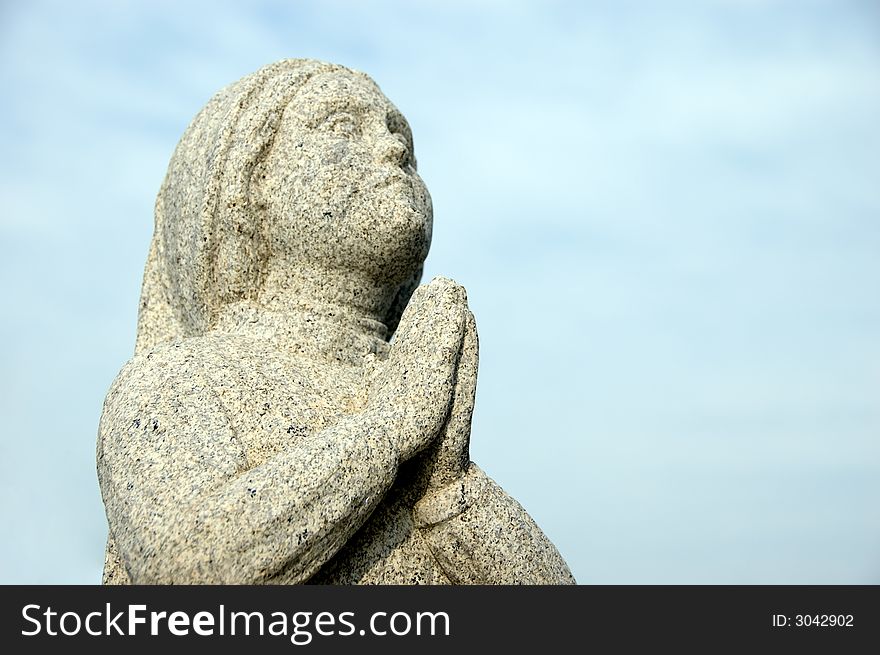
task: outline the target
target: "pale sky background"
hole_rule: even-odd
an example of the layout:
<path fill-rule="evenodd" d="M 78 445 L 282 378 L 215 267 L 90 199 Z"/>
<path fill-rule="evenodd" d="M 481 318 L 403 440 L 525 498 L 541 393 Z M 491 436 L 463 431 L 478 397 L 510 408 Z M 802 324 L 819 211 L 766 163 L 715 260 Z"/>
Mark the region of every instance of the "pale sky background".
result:
<path fill-rule="evenodd" d="M 560 549 L 581 583 L 880 583 L 880 4 L 867 1 L 519 2 L 3 2 L 0 6 L 0 417 L 0 583 L 96 583 L 100 578 L 106 526 L 93 463 L 96 429 L 106 389 L 133 349 L 138 291 L 152 227 L 152 205 L 173 148 L 190 119 L 219 87 L 282 57 L 315 57 L 369 72 L 413 126 L 420 169 L 435 199 L 435 237 L 425 276 L 445 274 L 466 285 L 481 335 L 482 355 L 472 457 L 526 507 Z"/>

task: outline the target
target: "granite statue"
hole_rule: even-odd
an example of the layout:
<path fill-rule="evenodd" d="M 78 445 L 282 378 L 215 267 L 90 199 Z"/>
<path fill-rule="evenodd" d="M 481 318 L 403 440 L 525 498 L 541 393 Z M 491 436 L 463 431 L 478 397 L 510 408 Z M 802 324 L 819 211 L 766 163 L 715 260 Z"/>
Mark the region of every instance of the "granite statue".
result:
<path fill-rule="evenodd" d="M 143 278 L 135 353 L 113 382 L 104 403 L 97 443 L 97 472 L 109 526 L 103 582 L 109 584 L 335 583 L 340 584 L 565 584 L 575 582 L 561 555 L 520 505 L 469 459 L 469 443 L 478 367 L 478 332 L 463 287 L 444 277 L 419 286 L 433 228 L 429 193 L 418 175 L 409 124 L 368 76 L 341 66 L 309 60 L 284 60 L 263 68 L 219 91 L 189 124 L 172 157 L 155 205 L 155 227 Z"/>

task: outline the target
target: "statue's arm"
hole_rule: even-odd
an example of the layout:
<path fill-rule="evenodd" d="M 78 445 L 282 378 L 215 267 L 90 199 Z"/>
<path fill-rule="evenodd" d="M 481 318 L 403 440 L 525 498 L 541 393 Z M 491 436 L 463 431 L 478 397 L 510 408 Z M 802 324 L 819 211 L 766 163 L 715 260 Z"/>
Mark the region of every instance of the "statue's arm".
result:
<path fill-rule="evenodd" d="M 465 475 L 460 479 L 422 498 L 415 508 L 414 520 L 432 553 L 452 582 L 458 584 L 574 584 L 575 580 L 561 555 L 519 503 L 472 462 Z"/>
<path fill-rule="evenodd" d="M 397 467 L 433 441 L 448 414 L 464 329 L 464 289 L 448 280 L 438 279 L 417 289 L 405 313 L 383 372 L 372 388 L 366 410 L 316 434 L 290 442 L 283 451 L 258 466 L 250 467 L 211 384 L 194 371 L 187 373 L 173 363 L 148 362 L 150 355 L 137 357 L 122 370 L 108 393 L 99 429 L 98 473 L 110 528 L 123 562 L 134 583 L 241 583 L 305 581 L 338 550 L 364 522 L 394 480 Z"/>
<path fill-rule="evenodd" d="M 304 582 L 347 541 L 367 518 L 394 480 L 399 457 L 396 445 L 381 424 L 362 415 L 290 444 L 280 453 L 250 470 L 218 403 L 207 387 L 171 379 L 145 389 L 142 371 L 133 365 L 124 369 L 108 394 L 99 431 L 98 473 L 110 528 L 132 583 L 256 583 L 268 581 Z"/>

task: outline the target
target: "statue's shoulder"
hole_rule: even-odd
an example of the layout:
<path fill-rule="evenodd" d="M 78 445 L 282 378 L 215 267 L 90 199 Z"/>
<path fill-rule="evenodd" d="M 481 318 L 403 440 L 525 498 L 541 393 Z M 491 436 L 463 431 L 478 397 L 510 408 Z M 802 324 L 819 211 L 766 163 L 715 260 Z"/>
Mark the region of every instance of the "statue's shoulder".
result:
<path fill-rule="evenodd" d="M 124 364 L 111 386 L 110 395 L 116 392 L 139 392 L 151 389 L 162 390 L 167 393 L 174 391 L 182 384 L 208 372 L 220 364 L 221 350 L 209 339 L 199 337 L 183 339 L 161 345 L 138 354 Z"/>
<path fill-rule="evenodd" d="M 265 394 L 268 389 L 283 389 L 295 397 L 297 391 L 307 395 L 313 385 L 309 367 L 296 366 L 296 361 L 279 352 L 264 340 L 236 335 L 211 334 L 203 336 L 187 338 L 161 345 L 153 349 L 139 353 L 124 365 L 110 387 L 104 406 L 104 413 L 131 414 L 137 408 L 140 413 L 166 414 L 196 411 L 203 423 L 204 417 L 228 412 L 229 399 L 238 395 L 245 397 L 259 392 Z M 297 399 L 291 396 L 290 401 L 295 403 Z"/>
<path fill-rule="evenodd" d="M 209 337 L 194 337 L 171 342 L 137 354 L 123 366 L 111 385 L 104 403 L 102 422 L 124 420 L 129 415 L 146 415 L 167 417 L 195 411 L 205 420 L 224 411 L 217 397 L 216 390 L 219 373 L 246 369 L 252 359 L 252 354 L 247 347 L 232 343 L 228 339 Z"/>
<path fill-rule="evenodd" d="M 327 426 L 338 416 L 356 411 L 361 403 L 359 378 L 340 369 L 332 374 L 282 350 L 268 340 L 225 334 L 210 334 L 168 343 L 138 354 L 125 364 L 113 382 L 105 400 L 99 431 L 101 440 L 108 443 L 128 443 L 141 437 L 144 429 L 164 448 L 183 444 L 194 452 L 212 451 L 219 442 L 254 449 L 253 440 L 288 435 L 293 425 L 309 433 Z"/>
<path fill-rule="evenodd" d="M 99 470 L 104 476 L 130 468 L 143 459 L 162 463 L 162 467 L 175 466 L 189 466 L 194 470 L 208 465 L 230 476 L 242 468 L 244 460 L 241 447 L 234 437 L 234 430 L 227 411 L 218 395 L 211 371 L 219 366 L 217 346 L 199 337 L 166 344 L 138 354 L 125 364 L 111 385 L 105 400 L 99 426 L 98 443 Z"/>
<path fill-rule="evenodd" d="M 133 387 L 139 389 L 160 388 L 170 392 L 200 382 L 210 385 L 211 379 L 225 372 L 240 370 L 253 370 L 254 362 L 263 361 L 271 356 L 265 345 L 258 340 L 232 335 L 211 335 L 186 338 L 167 343 L 137 354 L 123 366 L 113 384 L 114 387 Z"/>

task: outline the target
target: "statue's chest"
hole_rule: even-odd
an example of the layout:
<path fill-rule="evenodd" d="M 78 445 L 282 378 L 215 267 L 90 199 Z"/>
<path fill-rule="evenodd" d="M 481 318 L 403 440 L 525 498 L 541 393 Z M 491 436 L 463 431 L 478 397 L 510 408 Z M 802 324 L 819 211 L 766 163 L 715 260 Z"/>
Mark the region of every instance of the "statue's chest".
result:
<path fill-rule="evenodd" d="M 245 454 L 249 468 L 259 465 L 282 450 L 286 444 L 320 432 L 338 422 L 342 417 L 362 410 L 366 398 L 359 372 L 348 368 L 323 365 L 319 368 L 277 357 L 263 355 L 255 357 L 244 357 L 229 365 L 211 371 L 213 386 L 240 448 Z"/>
<path fill-rule="evenodd" d="M 366 401 L 366 386 L 361 369 L 323 364 L 314 367 L 307 362 L 291 361 L 271 352 L 249 352 L 245 346 L 238 346 L 235 360 L 213 368 L 207 373 L 218 402 L 247 461 L 246 468 L 258 466 L 281 451 L 291 441 L 310 437 L 337 423 L 342 417 L 362 411 Z M 411 508 L 418 495 L 406 481 L 408 468 L 404 467 L 395 483 L 363 526 L 350 540 L 312 579 L 312 583 L 354 584 L 449 584 L 448 579 L 434 560 L 412 523 Z"/>

